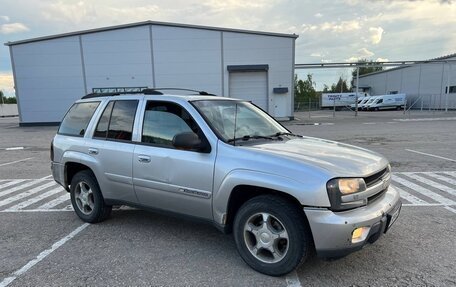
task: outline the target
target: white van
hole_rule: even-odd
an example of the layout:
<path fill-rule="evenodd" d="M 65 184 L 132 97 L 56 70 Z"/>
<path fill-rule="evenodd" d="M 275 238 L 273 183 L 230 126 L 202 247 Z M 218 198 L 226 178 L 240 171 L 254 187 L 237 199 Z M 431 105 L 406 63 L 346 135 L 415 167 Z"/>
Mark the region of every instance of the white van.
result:
<path fill-rule="evenodd" d="M 391 94 L 389 95 L 383 95 L 377 96 L 375 100 L 367 105 L 367 109 L 371 111 L 373 110 L 378 111 L 378 110 L 395 109 L 399 110 L 404 108 L 405 103 L 406 99 L 406 95 L 404 94 Z"/>
<path fill-rule="evenodd" d="M 371 96 L 369 94 L 365 93 L 366 94 L 361 94 L 359 95 L 363 95 L 358 98 L 358 109 L 360 109 L 361 104 L 367 102 L 367 101 Z M 350 105 L 351 108 L 354 109 L 356 108 L 356 103 Z"/>
<path fill-rule="evenodd" d="M 368 105 L 374 102 L 374 100 L 379 96 L 370 96 L 366 101 L 362 102 L 361 106 L 358 108 L 361 110 L 366 110 L 368 109 Z"/>

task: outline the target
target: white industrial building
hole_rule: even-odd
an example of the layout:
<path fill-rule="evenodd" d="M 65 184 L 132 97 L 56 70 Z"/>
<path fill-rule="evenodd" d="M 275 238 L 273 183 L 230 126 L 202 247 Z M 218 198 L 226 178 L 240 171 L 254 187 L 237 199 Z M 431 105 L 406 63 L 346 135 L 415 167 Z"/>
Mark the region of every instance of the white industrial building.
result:
<path fill-rule="evenodd" d="M 277 118 L 293 117 L 293 92 L 294 60 L 296 35 L 274 33 L 146 21 L 137 23 L 69 33 L 6 43 L 10 50 L 21 125 L 51 124 L 60 122 L 65 112 L 74 101 L 91 92 L 108 88 L 171 87 L 201 90 L 225 97 L 242 98 L 253 102 Z"/>
<path fill-rule="evenodd" d="M 407 105 L 414 109 L 437 109 L 441 110 L 452 109 L 456 109 L 456 63 L 453 61 L 456 60 L 456 54 L 453 54 L 441 57 L 410 66 L 405 66 L 389 69 L 360 76 L 359 79 L 359 88 L 373 95 L 404 93 L 407 95 Z"/>

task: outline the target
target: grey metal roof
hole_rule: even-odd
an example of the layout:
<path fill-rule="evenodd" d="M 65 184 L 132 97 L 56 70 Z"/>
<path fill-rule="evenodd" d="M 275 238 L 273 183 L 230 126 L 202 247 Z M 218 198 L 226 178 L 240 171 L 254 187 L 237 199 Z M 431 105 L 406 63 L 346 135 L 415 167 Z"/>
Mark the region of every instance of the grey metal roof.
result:
<path fill-rule="evenodd" d="M 392 68 L 380 71 L 378 71 L 366 74 L 360 75 L 359 78 L 361 78 L 374 75 L 383 73 L 397 70 L 407 68 L 412 66 L 409 65 L 403 65 L 403 66 Z M 427 61 L 430 61 L 440 61 L 453 58 L 456 58 L 456 53 L 452 53 L 452 54 L 445 55 L 440 57 L 434 58 L 428 60 L 422 61 L 417 61 L 417 64 L 421 64 L 418 62 L 424 62 L 425 65 Z M 433 63 L 431 62 L 428 64 Z M 450 61 L 453 62 L 453 60 Z"/>
<path fill-rule="evenodd" d="M 251 34 L 271 36 L 279 37 L 296 38 L 300 37 L 296 34 L 290 34 L 267 32 L 248 30 L 237 29 L 206 26 L 187 24 L 183 24 L 167 22 L 160 22 L 148 20 L 148 21 L 139 22 L 99 28 L 78 31 L 47 36 L 40 37 L 10 42 L 5 43 L 6 46 L 9 46 L 27 43 L 47 40 L 71 36 L 93 33 L 129 28 L 148 25 L 163 26 L 185 28 L 189 28 L 206 30 L 221 31 Z"/>

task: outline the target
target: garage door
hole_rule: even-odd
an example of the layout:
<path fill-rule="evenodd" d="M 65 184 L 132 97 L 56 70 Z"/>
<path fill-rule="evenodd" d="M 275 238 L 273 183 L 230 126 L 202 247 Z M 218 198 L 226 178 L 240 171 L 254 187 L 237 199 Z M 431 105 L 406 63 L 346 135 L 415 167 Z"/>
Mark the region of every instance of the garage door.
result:
<path fill-rule="evenodd" d="M 247 100 L 252 102 L 266 111 L 268 111 L 268 105 L 267 82 L 267 72 L 263 71 L 259 72 L 229 72 L 229 96 L 232 98 L 237 98 Z"/>

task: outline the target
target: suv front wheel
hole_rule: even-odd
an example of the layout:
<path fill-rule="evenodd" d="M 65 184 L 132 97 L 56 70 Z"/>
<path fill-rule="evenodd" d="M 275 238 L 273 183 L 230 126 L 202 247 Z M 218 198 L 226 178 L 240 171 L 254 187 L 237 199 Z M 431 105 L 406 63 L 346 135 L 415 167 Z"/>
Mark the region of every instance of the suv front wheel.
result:
<path fill-rule="evenodd" d="M 288 273 L 292 271 L 305 261 L 311 249 L 311 235 L 303 213 L 297 206 L 283 198 L 277 196 L 267 195 L 261 195 L 253 198 L 244 203 L 235 216 L 233 231 L 236 244 L 238 251 L 245 262 L 254 269 L 265 274 L 275 276 L 280 276 Z"/>
<path fill-rule="evenodd" d="M 72 205 L 76 213 L 83 221 L 91 223 L 100 222 L 108 218 L 112 209 L 112 206 L 106 205 L 95 177 L 92 172 L 88 170 L 84 170 L 77 173 L 72 179 L 70 191 Z"/>

